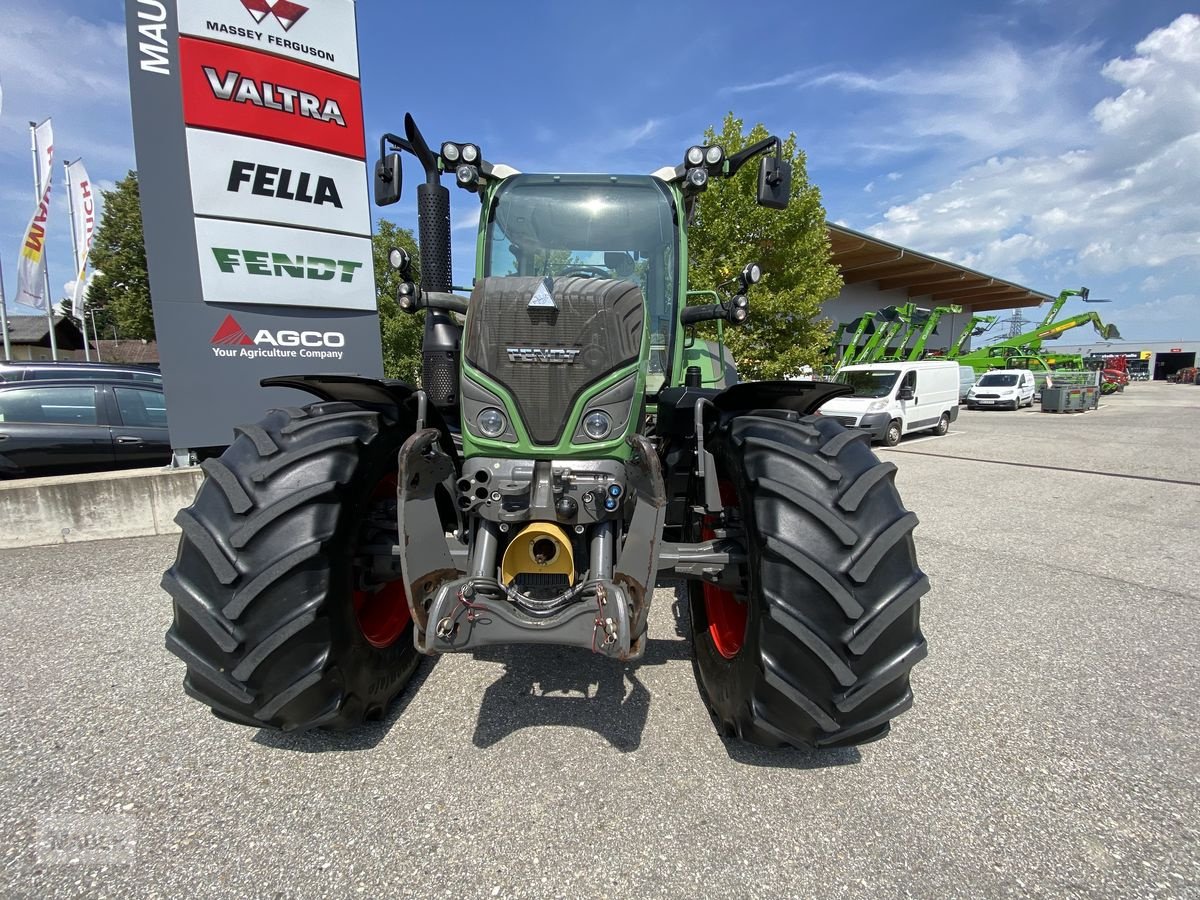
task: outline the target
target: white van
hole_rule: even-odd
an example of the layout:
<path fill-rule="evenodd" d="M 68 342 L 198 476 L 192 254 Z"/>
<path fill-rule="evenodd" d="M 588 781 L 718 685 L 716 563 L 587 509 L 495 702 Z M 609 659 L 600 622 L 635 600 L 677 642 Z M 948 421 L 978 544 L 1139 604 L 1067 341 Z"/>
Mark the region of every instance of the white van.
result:
<path fill-rule="evenodd" d="M 960 367 L 955 361 L 919 361 L 863 364 L 846 366 L 839 370 L 834 382 L 850 385 L 854 390 L 853 395 L 834 397 L 820 408 L 820 414 L 835 418 L 844 425 L 869 431 L 874 439 L 894 447 L 904 434 L 925 430 L 941 436 L 948 431 L 950 423 L 958 419 Z"/>
<path fill-rule="evenodd" d="M 969 409 L 988 408 L 1007 408 L 1016 410 L 1023 406 L 1032 406 L 1036 389 L 1034 373 L 1026 369 L 991 370 L 981 376 L 967 394 L 967 404 Z"/>

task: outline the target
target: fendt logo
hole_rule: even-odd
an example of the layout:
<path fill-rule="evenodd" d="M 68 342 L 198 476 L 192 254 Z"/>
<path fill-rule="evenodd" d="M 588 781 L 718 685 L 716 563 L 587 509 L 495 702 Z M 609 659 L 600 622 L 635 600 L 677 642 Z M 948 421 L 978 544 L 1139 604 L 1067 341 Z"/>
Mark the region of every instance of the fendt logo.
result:
<path fill-rule="evenodd" d="M 268 15 L 273 15 L 285 32 L 289 31 L 304 14 L 308 12 L 308 8 L 288 0 L 242 0 L 242 4 L 254 19 L 257 24 L 261 24 Z"/>
<path fill-rule="evenodd" d="M 298 331 L 261 329 L 252 338 L 230 313 L 224 320 L 213 335 L 210 341 L 214 355 L 219 358 L 293 358 L 342 359 L 346 341 L 344 333 L 334 331 L 325 332 L 313 330 Z"/>
<path fill-rule="evenodd" d="M 572 365 L 581 351 L 577 349 L 570 349 L 518 348 L 508 347 L 507 352 L 510 362 L 528 363 L 561 364 Z"/>

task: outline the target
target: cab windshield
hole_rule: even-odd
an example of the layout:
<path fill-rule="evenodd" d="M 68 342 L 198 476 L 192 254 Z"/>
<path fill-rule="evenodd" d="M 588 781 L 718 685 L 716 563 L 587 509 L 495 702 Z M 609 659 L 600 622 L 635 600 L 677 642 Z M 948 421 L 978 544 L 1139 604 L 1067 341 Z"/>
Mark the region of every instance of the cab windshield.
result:
<path fill-rule="evenodd" d="M 868 398 L 882 398 L 890 395 L 899 374 L 897 370 L 849 371 L 844 370 L 836 375 L 835 382 L 848 385 L 853 389 L 853 396 Z"/>
<path fill-rule="evenodd" d="M 483 276 L 576 276 L 630 280 L 639 284 L 647 303 L 646 317 L 651 341 L 651 357 L 646 390 L 655 395 L 667 379 L 679 276 L 675 208 L 669 192 L 657 179 L 643 176 L 567 175 L 515 175 L 497 190 L 488 215 Z"/>

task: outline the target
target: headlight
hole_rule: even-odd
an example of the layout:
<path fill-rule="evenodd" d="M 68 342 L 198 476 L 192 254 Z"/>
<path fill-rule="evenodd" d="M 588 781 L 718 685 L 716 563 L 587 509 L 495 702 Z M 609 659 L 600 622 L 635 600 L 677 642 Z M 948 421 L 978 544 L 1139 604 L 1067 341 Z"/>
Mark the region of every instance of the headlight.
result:
<path fill-rule="evenodd" d="M 708 178 L 708 174 L 706 170 L 701 168 L 696 168 L 688 171 L 687 176 L 688 181 L 696 188 L 700 188 L 706 185 Z"/>
<path fill-rule="evenodd" d="M 583 428 L 588 437 L 597 441 L 604 439 L 611 433 L 613 424 L 611 416 L 603 410 L 593 410 L 586 414 L 583 423 Z"/>
<path fill-rule="evenodd" d="M 704 148 L 698 146 L 694 146 L 688 149 L 685 159 L 687 163 L 693 166 L 701 165 L 704 161 L 705 157 L 705 153 Z"/>
<path fill-rule="evenodd" d="M 477 427 L 484 436 L 490 438 L 498 438 L 504 433 L 507 427 L 507 419 L 499 409 L 489 407 L 480 412 L 476 420 Z"/>
<path fill-rule="evenodd" d="M 460 151 L 458 146 L 452 143 L 447 142 L 442 145 L 441 152 L 441 156 L 448 162 L 452 164 L 458 161 L 460 155 Z"/>
<path fill-rule="evenodd" d="M 466 144 L 462 146 L 462 157 L 465 162 L 470 163 L 476 162 L 479 157 L 479 150 L 474 144 Z"/>
<path fill-rule="evenodd" d="M 887 408 L 888 404 L 888 400 L 885 399 L 881 400 L 876 400 L 870 403 L 867 408 L 867 412 L 874 412 L 881 411 Z"/>
<path fill-rule="evenodd" d="M 714 145 L 708 147 L 705 153 L 705 162 L 709 165 L 716 165 L 722 161 L 724 157 L 724 152 L 722 147 Z"/>

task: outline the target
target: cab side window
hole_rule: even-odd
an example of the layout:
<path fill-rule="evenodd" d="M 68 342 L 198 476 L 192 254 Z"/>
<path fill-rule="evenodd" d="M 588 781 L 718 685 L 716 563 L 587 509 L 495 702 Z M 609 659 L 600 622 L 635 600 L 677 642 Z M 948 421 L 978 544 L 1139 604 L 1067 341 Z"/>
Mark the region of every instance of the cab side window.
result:
<path fill-rule="evenodd" d="M 915 392 L 917 384 L 917 373 L 915 370 L 911 370 L 906 373 L 901 387 L 909 389 Z"/>

